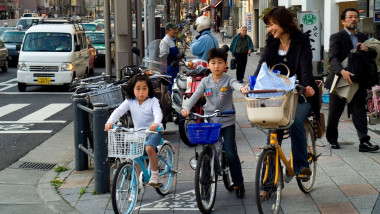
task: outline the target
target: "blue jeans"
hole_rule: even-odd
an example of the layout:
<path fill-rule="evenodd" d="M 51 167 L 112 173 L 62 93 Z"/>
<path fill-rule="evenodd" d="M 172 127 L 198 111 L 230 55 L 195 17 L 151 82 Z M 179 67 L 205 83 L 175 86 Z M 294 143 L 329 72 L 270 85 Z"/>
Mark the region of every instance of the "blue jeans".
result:
<path fill-rule="evenodd" d="M 149 146 L 148 145 L 153 147 L 153 148 L 157 150 L 157 147 L 161 142 L 163 136 L 162 132 L 157 132 L 157 134 L 153 133 L 149 134 L 149 137 L 148 135 L 145 143 L 145 146 Z"/>
<path fill-rule="evenodd" d="M 221 129 L 221 135 L 224 139 L 224 148 L 227 160 L 231 174 L 232 180 L 235 185 L 242 185 L 244 181 L 242 173 L 241 165 L 237 150 L 235 138 L 235 125 L 232 125 Z"/>
<path fill-rule="evenodd" d="M 293 123 L 289 130 L 291 139 L 291 145 L 293 157 L 293 165 L 295 174 L 299 174 L 300 170 L 305 167 L 309 168 L 309 165 L 307 161 L 307 150 L 306 137 L 306 133 L 303 122 L 309 116 L 311 109 L 311 104 L 306 102 L 304 103 L 298 103 L 297 106 L 295 118 Z M 283 130 L 277 130 L 276 132 L 279 143 L 281 144 L 283 137 Z M 269 136 L 268 138 L 268 145 L 269 143 Z"/>

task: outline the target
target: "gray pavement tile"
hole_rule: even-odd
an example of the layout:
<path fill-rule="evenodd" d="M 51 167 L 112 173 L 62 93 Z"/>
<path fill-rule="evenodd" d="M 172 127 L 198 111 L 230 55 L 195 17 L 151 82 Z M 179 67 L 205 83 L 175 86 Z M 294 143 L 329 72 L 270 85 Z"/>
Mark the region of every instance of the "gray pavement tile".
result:
<path fill-rule="evenodd" d="M 54 212 L 44 205 L 36 205 L 30 204 L 26 205 L 18 204 L 19 205 L 11 204 L 5 204 L 0 206 L 0 213 L 9 214 L 25 213 L 32 214 L 42 214 L 40 213 L 47 214 L 54 213 Z"/>
<path fill-rule="evenodd" d="M 24 185 L 14 184 L 16 185 L 10 184 L 0 184 L 0 188 L 5 194 L 0 194 L 0 204 L 4 205 L 5 204 L 41 204 L 43 203 L 40 199 L 37 193 L 37 187 L 35 186 Z"/>
<path fill-rule="evenodd" d="M 86 191 L 86 193 L 85 193 L 80 197 L 80 201 L 85 200 L 103 199 L 104 198 L 109 199 L 111 198 L 111 194 L 105 194 L 93 195 L 91 191 Z"/>
<path fill-rule="evenodd" d="M 75 207 L 79 199 L 80 195 L 81 194 L 72 194 L 68 195 L 65 195 L 61 197 L 69 204 L 73 207 Z"/>
<path fill-rule="evenodd" d="M 8 168 L 7 168 L 1 171 L 0 172 L 0 183 L 5 184 L 9 183 L 14 184 L 25 184 L 33 186 L 38 184 L 39 180 L 46 172 L 47 171 L 37 170 L 16 169 Z"/>
<path fill-rule="evenodd" d="M 337 185 L 356 184 L 364 184 L 368 183 L 366 179 L 365 179 L 361 176 L 355 172 L 355 173 L 351 175 L 339 176 L 332 176 L 330 177 L 336 184 Z"/>
<path fill-rule="evenodd" d="M 375 206 L 378 196 L 379 195 L 367 195 L 363 196 L 352 196 L 348 197 L 351 202 L 360 213 L 371 213 L 372 210 Z"/>
<path fill-rule="evenodd" d="M 107 198 L 96 198 L 98 199 L 88 200 L 79 200 L 75 208 L 79 211 L 83 213 L 99 214 L 103 214 L 105 212 L 106 208 L 106 204 L 107 204 L 109 199 Z"/>
<path fill-rule="evenodd" d="M 77 188 L 62 188 L 58 189 L 58 191 L 62 196 L 71 195 L 79 195 L 81 188 L 79 187 Z"/>
<path fill-rule="evenodd" d="M 323 186 L 323 184 L 316 186 L 310 193 L 311 196 L 316 204 L 335 203 L 345 203 L 349 202 L 348 198 L 345 195 L 337 186 L 330 186 L 332 185 L 327 186 Z"/>

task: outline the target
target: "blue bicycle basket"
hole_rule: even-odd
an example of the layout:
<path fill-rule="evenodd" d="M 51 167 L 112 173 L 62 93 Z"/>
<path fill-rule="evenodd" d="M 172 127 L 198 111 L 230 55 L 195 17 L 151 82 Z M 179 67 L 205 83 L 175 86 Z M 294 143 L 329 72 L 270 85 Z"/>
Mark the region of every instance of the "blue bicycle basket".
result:
<path fill-rule="evenodd" d="M 200 123 L 196 124 L 189 124 L 187 127 L 189 138 L 191 144 L 213 144 L 218 142 L 221 128 L 222 124 L 218 123 Z"/>

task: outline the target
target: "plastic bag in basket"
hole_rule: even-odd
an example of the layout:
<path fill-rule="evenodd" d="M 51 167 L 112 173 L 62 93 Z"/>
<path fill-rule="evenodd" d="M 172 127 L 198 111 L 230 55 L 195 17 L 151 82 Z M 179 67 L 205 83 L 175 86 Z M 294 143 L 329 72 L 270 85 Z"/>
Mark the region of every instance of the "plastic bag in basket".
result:
<path fill-rule="evenodd" d="M 263 62 L 256 80 L 256 83 L 254 87 L 254 90 L 267 90 L 271 89 L 284 90 L 288 92 L 293 90 L 295 86 L 296 77 L 295 75 L 291 77 L 287 78 L 287 77 L 280 74 L 275 74 L 273 71 L 272 73 L 270 69 L 267 65 L 266 62 Z M 249 97 L 274 97 L 281 96 L 284 94 L 280 92 L 276 93 L 272 93 L 254 94 L 249 94 Z"/>

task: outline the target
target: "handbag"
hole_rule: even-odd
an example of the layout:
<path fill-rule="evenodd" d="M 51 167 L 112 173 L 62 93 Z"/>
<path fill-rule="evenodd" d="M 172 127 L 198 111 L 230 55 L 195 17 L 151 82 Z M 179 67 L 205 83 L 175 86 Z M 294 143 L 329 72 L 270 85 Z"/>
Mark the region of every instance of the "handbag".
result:
<path fill-rule="evenodd" d="M 235 58 L 231 58 L 230 63 L 230 70 L 232 70 L 236 69 L 236 59 Z"/>

